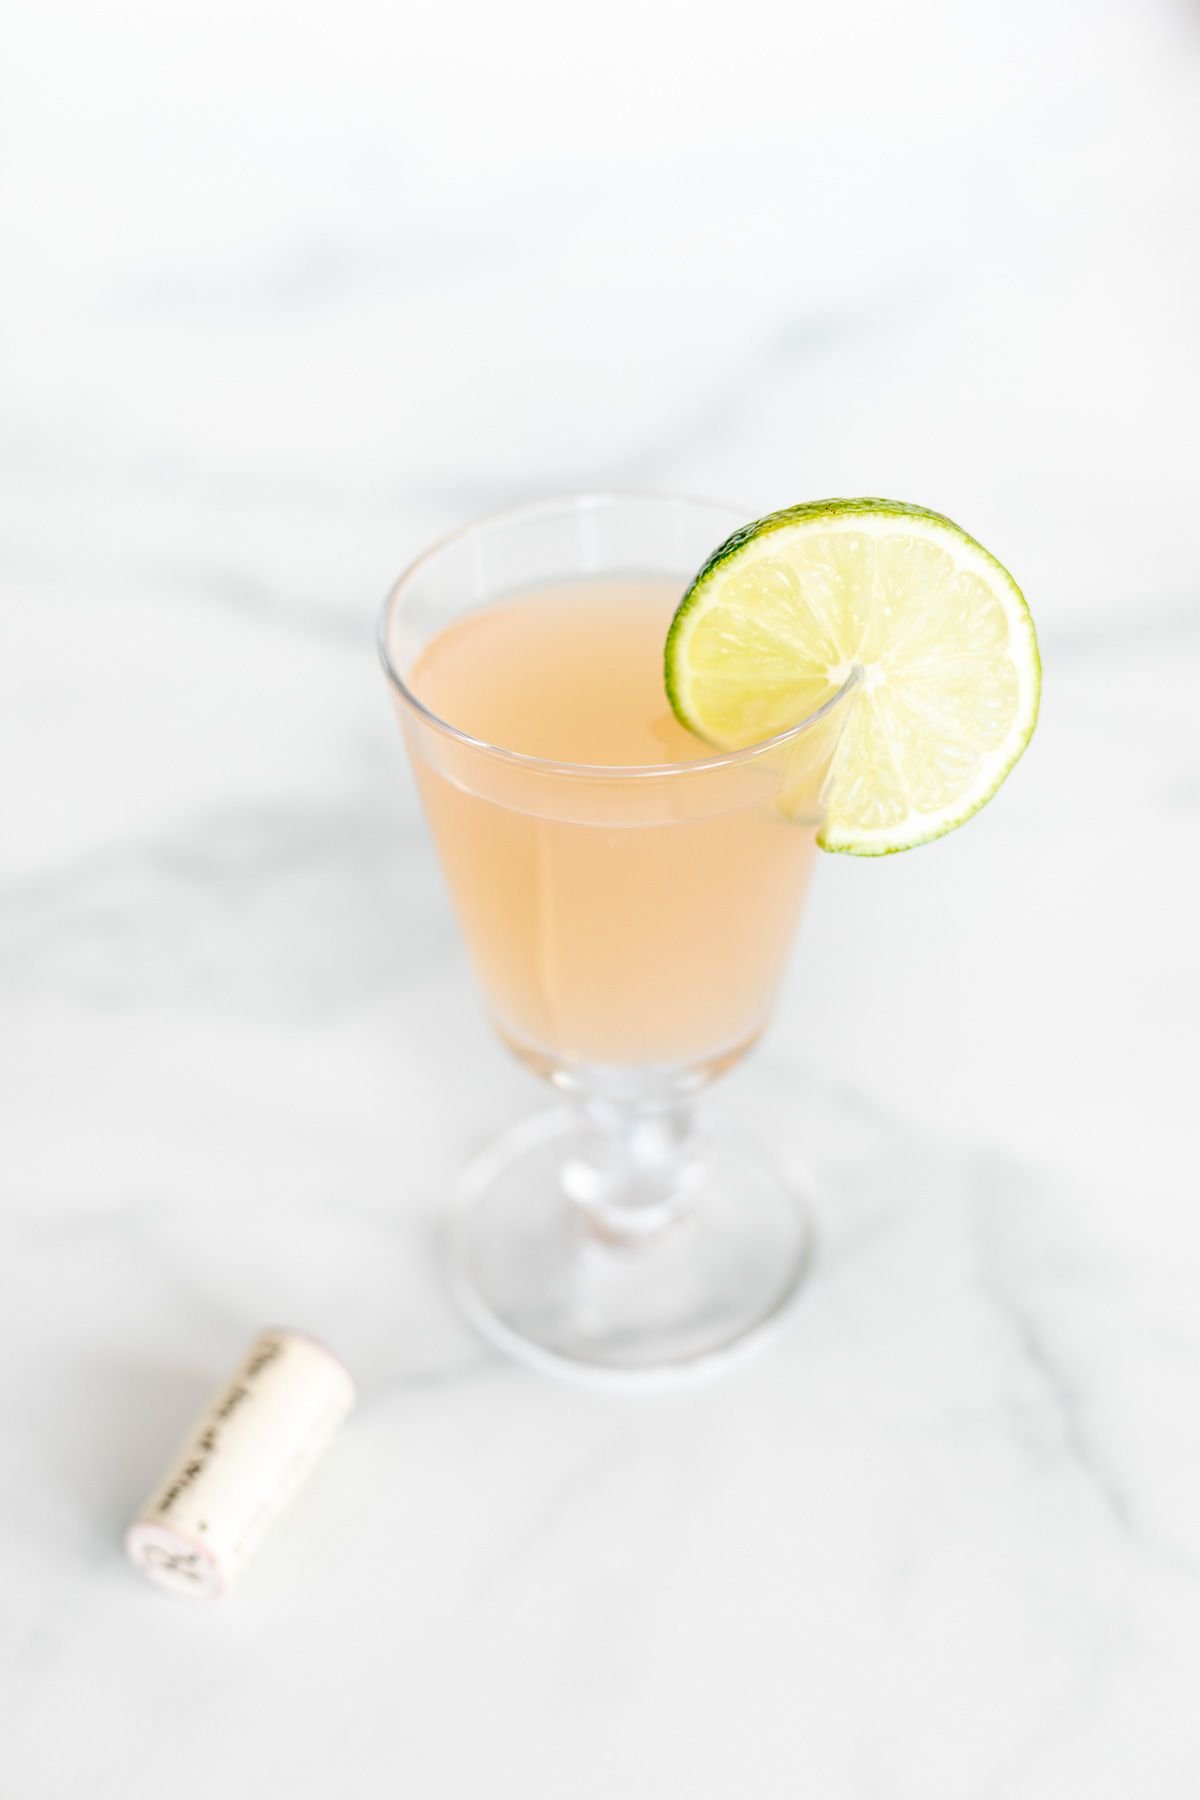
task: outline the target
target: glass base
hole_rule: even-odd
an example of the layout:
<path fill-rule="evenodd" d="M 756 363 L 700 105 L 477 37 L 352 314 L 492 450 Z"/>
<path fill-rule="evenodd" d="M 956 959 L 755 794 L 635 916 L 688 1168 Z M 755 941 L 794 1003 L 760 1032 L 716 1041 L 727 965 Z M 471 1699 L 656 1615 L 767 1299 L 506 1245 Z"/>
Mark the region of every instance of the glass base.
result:
<path fill-rule="evenodd" d="M 507 1353 L 546 1372 L 608 1383 L 652 1383 L 714 1370 L 761 1340 L 794 1298 L 810 1260 L 812 1235 L 806 1188 L 785 1175 L 752 1144 L 723 1133 L 697 1138 L 683 1188 L 672 1205 L 624 1215 L 571 1198 L 572 1170 L 587 1167 L 594 1150 L 583 1121 L 570 1110 L 555 1110 L 510 1129 L 473 1162 L 462 1182 L 451 1241 L 452 1283 L 468 1321 Z"/>

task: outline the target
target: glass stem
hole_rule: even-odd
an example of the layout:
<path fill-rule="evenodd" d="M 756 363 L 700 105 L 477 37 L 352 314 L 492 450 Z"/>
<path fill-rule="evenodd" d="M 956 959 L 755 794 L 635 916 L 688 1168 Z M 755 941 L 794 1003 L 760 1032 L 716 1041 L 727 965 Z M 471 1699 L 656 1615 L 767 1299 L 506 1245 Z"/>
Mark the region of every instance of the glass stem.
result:
<path fill-rule="evenodd" d="M 562 1176 L 565 1193 L 583 1210 L 590 1228 L 610 1242 L 636 1242 L 662 1230 L 687 1213 L 701 1172 L 698 1137 L 691 1103 L 680 1100 L 612 1098 L 577 1092 L 573 1100 L 579 1124 L 576 1150 L 564 1162 Z"/>

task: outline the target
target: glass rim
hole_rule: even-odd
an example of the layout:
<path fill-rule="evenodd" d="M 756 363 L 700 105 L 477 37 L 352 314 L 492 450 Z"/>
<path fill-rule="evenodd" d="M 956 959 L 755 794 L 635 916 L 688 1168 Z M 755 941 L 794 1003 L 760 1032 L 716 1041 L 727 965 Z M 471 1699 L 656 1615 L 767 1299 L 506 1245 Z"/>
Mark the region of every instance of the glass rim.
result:
<path fill-rule="evenodd" d="M 376 632 L 377 650 L 390 684 L 421 721 L 462 746 L 530 772 L 596 780 L 624 781 L 680 777 L 738 766 L 785 747 L 827 718 L 858 685 L 862 672 L 856 664 L 840 687 L 811 713 L 786 730 L 751 745 L 682 762 L 635 764 L 593 764 L 545 758 L 489 742 L 454 725 L 421 700 L 394 665 L 388 645 L 388 626 L 408 584 L 439 554 L 482 528 L 535 521 L 541 515 L 566 515 L 572 512 L 642 503 L 737 511 L 730 503 L 661 490 L 582 490 L 506 507 L 476 517 L 435 540 L 405 567 L 388 592 L 380 610 Z"/>

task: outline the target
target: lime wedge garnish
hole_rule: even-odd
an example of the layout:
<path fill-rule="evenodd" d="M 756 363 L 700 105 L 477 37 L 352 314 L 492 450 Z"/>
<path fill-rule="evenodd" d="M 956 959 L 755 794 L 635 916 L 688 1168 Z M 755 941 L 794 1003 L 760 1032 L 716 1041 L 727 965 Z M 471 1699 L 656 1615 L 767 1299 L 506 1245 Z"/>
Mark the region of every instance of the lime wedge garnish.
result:
<path fill-rule="evenodd" d="M 666 690 L 678 719 L 710 744 L 732 750 L 769 739 L 804 720 L 859 672 L 826 785 L 825 820 L 818 839 L 826 850 L 871 855 L 903 850 L 933 839 L 965 821 L 994 794 L 1023 751 L 1036 725 L 1041 668 L 1032 620 L 1017 583 L 992 556 L 948 519 L 919 507 L 877 499 L 817 501 L 780 511 L 741 529 L 716 550 L 693 581 L 674 616 L 666 646 Z"/>

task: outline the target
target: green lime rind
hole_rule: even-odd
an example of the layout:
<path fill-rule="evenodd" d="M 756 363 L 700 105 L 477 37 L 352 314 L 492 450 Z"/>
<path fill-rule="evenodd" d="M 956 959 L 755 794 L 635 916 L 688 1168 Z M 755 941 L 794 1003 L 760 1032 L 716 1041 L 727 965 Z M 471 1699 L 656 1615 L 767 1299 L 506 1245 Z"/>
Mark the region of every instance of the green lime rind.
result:
<path fill-rule="evenodd" d="M 815 525 L 858 517 L 908 519 L 950 539 L 985 566 L 1007 597 L 1011 636 L 1021 639 L 1020 667 L 1025 679 L 1024 705 L 1005 760 L 992 766 L 986 786 L 965 795 L 963 808 L 920 824 L 920 813 L 909 814 L 909 828 L 893 836 L 877 831 L 865 836 L 838 823 L 836 803 L 818 834 L 818 843 L 829 852 L 865 856 L 890 855 L 940 838 L 970 819 L 993 797 L 1027 747 L 1036 726 L 1040 704 L 1041 662 L 1033 621 L 1023 594 L 1010 572 L 985 547 L 946 516 L 916 504 L 873 497 L 816 500 L 781 509 L 739 528 L 712 552 L 689 585 L 673 617 L 664 648 L 664 679 L 667 696 L 676 718 L 704 741 L 725 749 L 693 715 L 684 698 L 681 673 L 690 617 L 704 598 L 714 578 L 736 560 L 747 547 L 776 532 L 800 524 Z"/>

